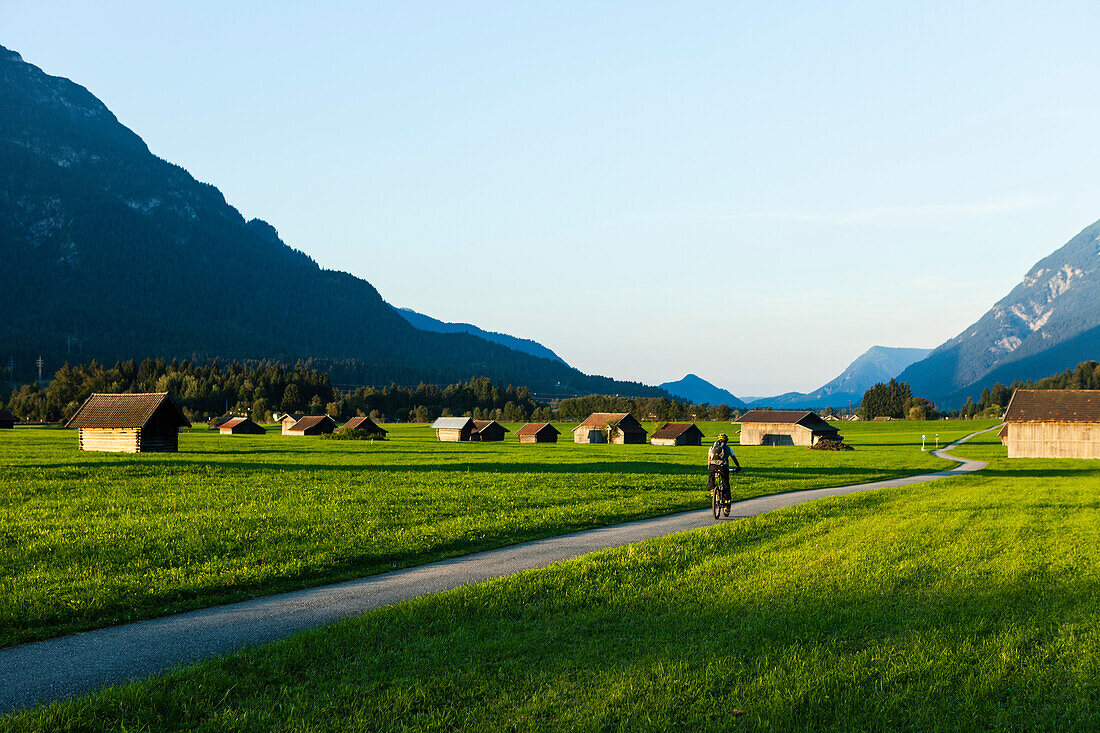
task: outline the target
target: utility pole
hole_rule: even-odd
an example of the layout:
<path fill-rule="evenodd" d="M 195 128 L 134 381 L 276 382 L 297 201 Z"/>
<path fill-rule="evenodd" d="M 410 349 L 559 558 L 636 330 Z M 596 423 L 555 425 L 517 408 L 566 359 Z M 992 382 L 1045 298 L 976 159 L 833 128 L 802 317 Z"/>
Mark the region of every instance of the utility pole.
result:
<path fill-rule="evenodd" d="M 40 384 L 42 380 L 42 370 L 44 363 L 43 357 L 41 355 L 37 358 L 36 362 L 38 370 L 38 383 Z"/>

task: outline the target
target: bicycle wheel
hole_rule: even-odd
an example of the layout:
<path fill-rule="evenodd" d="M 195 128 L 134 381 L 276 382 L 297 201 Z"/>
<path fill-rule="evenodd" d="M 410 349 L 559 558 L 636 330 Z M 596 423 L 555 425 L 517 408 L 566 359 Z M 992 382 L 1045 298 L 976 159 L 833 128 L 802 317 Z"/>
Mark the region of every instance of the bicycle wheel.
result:
<path fill-rule="evenodd" d="M 717 487 L 711 490 L 712 506 L 712 511 L 714 519 L 716 520 L 720 518 L 723 503 L 721 500 L 720 489 Z"/>

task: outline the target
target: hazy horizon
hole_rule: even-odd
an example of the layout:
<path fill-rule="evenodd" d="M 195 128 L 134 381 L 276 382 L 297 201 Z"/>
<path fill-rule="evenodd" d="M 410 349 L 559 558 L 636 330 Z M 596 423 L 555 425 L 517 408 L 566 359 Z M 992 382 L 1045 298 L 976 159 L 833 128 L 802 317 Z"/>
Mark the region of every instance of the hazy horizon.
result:
<path fill-rule="evenodd" d="M 1097 58 L 1079 53 L 1100 31 L 1100 13 L 1089 3 L 1027 9 L 992 3 L 886 8 L 870 3 L 798 4 L 775 8 L 720 3 L 518 6 L 423 4 L 415 7 L 272 3 L 156 7 L 134 2 L 89 5 L 12 1 L 0 8 L 1 42 L 47 72 L 85 85 L 159 155 L 218 187 L 243 215 L 270 221 L 289 245 L 307 252 L 324 267 L 346 270 L 371 282 L 388 302 L 438 318 L 540 341 L 582 371 L 658 384 L 693 373 L 740 396 L 814 391 L 873 345 L 932 348 L 962 331 L 1018 282 L 1031 265 L 1100 217 L 1095 144 Z"/>

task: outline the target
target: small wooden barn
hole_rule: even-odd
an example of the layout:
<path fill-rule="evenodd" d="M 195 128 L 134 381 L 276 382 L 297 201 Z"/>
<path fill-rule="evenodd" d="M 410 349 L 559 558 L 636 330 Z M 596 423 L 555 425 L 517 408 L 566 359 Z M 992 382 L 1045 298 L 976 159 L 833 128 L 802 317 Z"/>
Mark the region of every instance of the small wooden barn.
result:
<path fill-rule="evenodd" d="M 281 425 L 281 435 L 287 435 L 291 434 L 290 431 L 301 417 L 302 416 L 286 413 L 279 417 L 278 421 Z"/>
<path fill-rule="evenodd" d="M 542 423 L 527 423 L 516 431 L 516 435 L 520 443 L 556 443 L 560 432 L 549 422 Z"/>
<path fill-rule="evenodd" d="M 597 444 L 601 443 L 622 444 L 645 444 L 648 434 L 638 421 L 628 413 L 593 413 L 573 431 L 575 443 Z"/>
<path fill-rule="evenodd" d="M 13 429 L 16 421 L 12 413 L 7 409 L 0 409 L 0 429 Z"/>
<path fill-rule="evenodd" d="M 238 435 L 245 434 L 266 434 L 266 430 L 248 417 L 236 417 L 223 422 L 218 428 L 221 434 L 225 435 L 230 434 Z"/>
<path fill-rule="evenodd" d="M 190 427 L 190 423 L 166 393 L 106 394 L 98 393 L 90 396 L 67 423 L 65 427 L 78 429 L 78 449 L 86 451 L 133 452 L 174 452 L 178 450 L 178 432 L 181 427 Z"/>
<path fill-rule="evenodd" d="M 663 446 L 701 446 L 704 435 L 701 429 L 692 422 L 671 422 L 665 424 L 654 432 L 650 440 L 651 444 Z"/>
<path fill-rule="evenodd" d="M 312 436 L 331 433 L 338 427 L 336 422 L 329 415 L 317 415 L 313 416 L 305 416 L 301 418 L 288 429 L 284 430 L 284 434 L 294 436 Z"/>
<path fill-rule="evenodd" d="M 444 442 L 452 442 L 469 441 L 474 430 L 474 421 L 468 417 L 440 417 L 431 426 L 436 432 L 438 440 Z"/>
<path fill-rule="evenodd" d="M 388 432 L 375 423 L 370 417 L 354 417 L 347 421 L 343 427 L 345 428 L 362 430 L 381 437 L 387 436 Z"/>
<path fill-rule="evenodd" d="M 783 410 L 763 410 L 755 409 L 740 417 L 740 445 L 776 446 L 812 446 L 824 439 L 838 441 L 842 440 L 838 428 L 811 411 Z"/>
<path fill-rule="evenodd" d="M 509 430 L 499 423 L 494 420 L 474 420 L 474 427 L 469 440 L 484 442 L 494 441 L 502 441 Z"/>
<path fill-rule="evenodd" d="M 1017 389 L 1013 396 L 1006 411 L 1002 442 L 1006 445 L 1008 458 L 1100 458 L 1100 390 L 1027 390 Z"/>

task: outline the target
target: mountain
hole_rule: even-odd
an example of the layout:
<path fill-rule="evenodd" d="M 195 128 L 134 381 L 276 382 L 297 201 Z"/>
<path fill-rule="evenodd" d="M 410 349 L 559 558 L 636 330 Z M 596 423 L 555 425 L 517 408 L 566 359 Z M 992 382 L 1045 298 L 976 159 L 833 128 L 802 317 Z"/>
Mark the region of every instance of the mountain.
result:
<path fill-rule="evenodd" d="M 1016 379 L 1038 379 L 1074 366 L 1081 361 L 1097 358 L 1100 349 L 1100 221 L 1083 230 L 1063 246 L 1034 265 L 1015 288 L 962 333 L 938 347 L 925 359 L 908 367 L 897 379 L 909 382 L 914 393 L 935 400 L 941 407 L 956 408 L 969 396 L 977 396 L 983 387 L 998 381 L 1007 384 Z"/>
<path fill-rule="evenodd" d="M 491 342 L 503 345 L 515 350 L 538 357 L 550 359 L 565 364 L 566 362 L 550 349 L 536 341 L 491 331 L 486 331 L 472 324 L 445 322 L 417 312 L 407 308 L 396 308 L 397 312 L 407 321 L 416 328 L 421 330 L 439 333 L 465 333 L 473 335 Z"/>
<path fill-rule="evenodd" d="M 897 377 L 905 368 L 930 354 L 930 349 L 872 346 L 848 366 L 841 374 L 819 389 L 810 393 L 791 392 L 773 397 L 761 398 L 751 402 L 750 406 L 779 408 L 784 407 L 814 409 L 831 406 L 836 408 L 859 404 L 866 390 L 875 384 Z"/>
<path fill-rule="evenodd" d="M 30 379 L 35 358 L 42 355 L 50 372 L 64 362 L 155 357 L 340 361 L 342 374 L 366 384 L 453 382 L 479 375 L 556 394 L 618 393 L 639 396 L 665 396 L 658 388 L 586 375 L 556 360 L 536 357 L 465 333 L 434 333 L 417 329 L 388 305 L 370 283 L 343 272 L 321 269 L 310 257 L 282 242 L 273 226 L 257 219 L 246 221 L 214 186 L 196 180 L 182 168 L 157 157 L 88 90 L 67 79 L 48 75 L 13 52 L 0 46 L 0 260 L 4 265 L 4 318 L 0 320 L 0 362 L 14 358 L 17 378 Z"/>
<path fill-rule="evenodd" d="M 728 391 L 720 388 L 694 374 L 687 374 L 683 379 L 673 382 L 663 383 L 659 386 L 673 396 L 685 399 L 694 404 L 726 405 L 735 408 L 743 408 L 747 406 L 744 402 Z"/>

